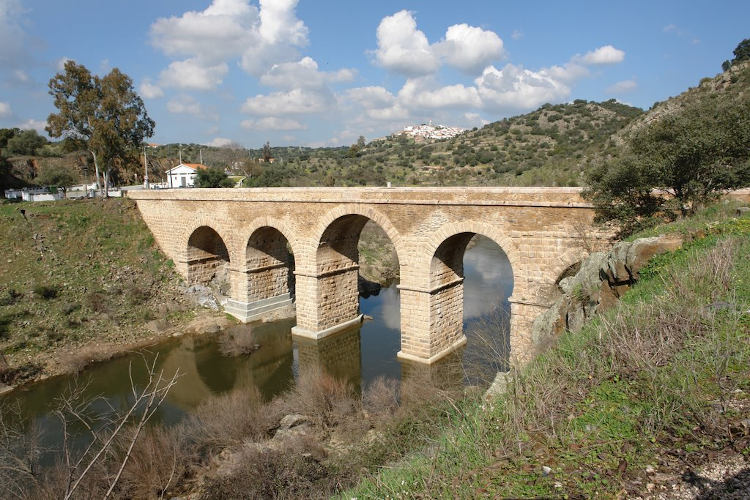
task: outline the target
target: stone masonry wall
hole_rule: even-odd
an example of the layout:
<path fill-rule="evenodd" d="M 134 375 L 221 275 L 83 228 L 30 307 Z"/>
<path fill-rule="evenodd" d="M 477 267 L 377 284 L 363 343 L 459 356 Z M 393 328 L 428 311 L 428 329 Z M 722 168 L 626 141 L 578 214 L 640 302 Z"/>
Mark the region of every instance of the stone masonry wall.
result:
<path fill-rule="evenodd" d="M 356 244 L 362 225 L 370 219 L 382 228 L 394 244 L 400 265 L 402 354 L 424 361 L 441 354 L 439 349 L 450 348 L 456 331 L 445 315 L 461 316 L 446 291 L 432 298 L 434 286 L 452 275 L 433 268 L 435 254 L 445 241 L 456 257 L 463 257 L 462 238 L 452 238 L 457 235 L 479 233 L 495 241 L 509 257 L 514 275 L 512 306 L 511 356 L 522 360 L 531 347 L 530 325 L 534 316 L 550 307 L 549 291 L 562 271 L 589 253 L 605 246 L 610 235 L 592 228 L 593 208 L 581 198 L 577 188 L 271 188 L 263 189 L 191 189 L 130 192 L 161 249 L 175 261 L 176 269 L 188 277 L 188 241 L 195 231 L 204 226 L 212 228 L 226 246 L 231 269 L 232 290 L 235 300 L 252 301 L 253 281 L 266 279 L 278 284 L 281 278 L 253 273 L 247 255 L 248 242 L 257 229 L 274 228 L 289 242 L 295 265 L 297 322 L 308 330 L 319 331 L 355 317 L 357 261 Z"/>

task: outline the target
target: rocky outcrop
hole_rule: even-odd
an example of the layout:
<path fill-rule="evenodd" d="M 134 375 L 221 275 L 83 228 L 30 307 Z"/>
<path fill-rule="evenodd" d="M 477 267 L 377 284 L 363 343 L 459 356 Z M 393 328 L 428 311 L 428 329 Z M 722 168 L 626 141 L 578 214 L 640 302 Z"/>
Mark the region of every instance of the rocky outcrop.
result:
<path fill-rule="evenodd" d="M 631 242 L 618 242 L 608 253 L 600 252 L 593 253 L 582 262 L 578 271 L 575 275 L 561 279 L 557 285 L 558 296 L 551 308 L 536 319 L 532 327 L 532 337 L 537 350 L 542 350 L 549 342 L 567 330 L 578 331 L 590 317 L 614 305 L 625 292 L 637 281 L 640 269 L 655 255 L 675 250 L 681 247 L 683 241 L 679 235 L 662 235 L 657 237 L 639 239 Z"/>

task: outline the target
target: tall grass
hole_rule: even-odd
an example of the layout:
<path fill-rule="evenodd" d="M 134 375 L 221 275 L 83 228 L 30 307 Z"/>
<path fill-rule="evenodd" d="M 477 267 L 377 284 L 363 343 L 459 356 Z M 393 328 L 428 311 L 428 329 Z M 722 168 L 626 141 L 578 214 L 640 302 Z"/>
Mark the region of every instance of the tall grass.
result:
<path fill-rule="evenodd" d="M 750 389 L 750 340 L 748 314 L 750 303 L 750 240 L 744 236 L 711 236 L 697 241 L 689 248 L 662 260 L 648 282 L 637 284 L 622 304 L 577 333 L 564 335 L 556 346 L 522 369 L 512 368 L 507 394 L 489 403 L 456 408 L 451 423 L 429 453 L 416 455 L 406 463 L 370 477 L 343 496 L 351 498 L 473 496 L 509 496 L 614 495 L 633 487 L 626 477 L 633 477 L 669 443 L 727 442 L 730 414 L 722 410 L 737 388 Z"/>

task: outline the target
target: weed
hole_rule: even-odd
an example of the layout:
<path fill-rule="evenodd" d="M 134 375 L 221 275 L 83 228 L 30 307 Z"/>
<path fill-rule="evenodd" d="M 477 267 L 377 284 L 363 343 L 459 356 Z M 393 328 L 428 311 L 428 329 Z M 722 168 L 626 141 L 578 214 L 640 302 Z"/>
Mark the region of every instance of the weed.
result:
<path fill-rule="evenodd" d="M 15 304 L 19 299 L 23 297 L 23 294 L 19 292 L 12 288 L 6 290 L 4 294 L 0 298 L 0 306 L 7 306 Z"/>
<path fill-rule="evenodd" d="M 45 300 L 49 300 L 54 299 L 58 296 L 59 292 L 59 288 L 57 286 L 49 285 L 43 285 L 39 284 L 34 286 L 33 290 L 36 295 L 41 298 Z"/>

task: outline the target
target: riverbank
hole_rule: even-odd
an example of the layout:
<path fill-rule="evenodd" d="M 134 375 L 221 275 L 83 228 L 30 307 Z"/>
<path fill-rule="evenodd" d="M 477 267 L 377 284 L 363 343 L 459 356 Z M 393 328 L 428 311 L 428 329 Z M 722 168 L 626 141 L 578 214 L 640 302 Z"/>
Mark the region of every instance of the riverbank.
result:
<path fill-rule="evenodd" d="M 90 362 L 109 359 L 129 350 L 154 343 L 173 334 L 207 323 L 227 323 L 225 315 L 197 307 L 184 292 L 184 287 L 172 264 L 159 250 L 132 201 L 125 199 L 59 201 L 52 203 L 8 203 L 0 205 L 0 233 L 4 254 L 0 262 L 0 348 L 5 360 L 0 379 L 6 385 L 13 385 L 78 370 Z"/>
<path fill-rule="evenodd" d="M 684 234 L 686 243 L 681 250 L 657 256 L 640 273 L 640 279 L 616 306 L 575 333 L 565 333 L 551 349 L 521 369 L 511 370 L 505 394 L 488 401 L 468 401 L 449 410 L 449 421 L 429 448 L 410 454 L 408 458 L 365 478 L 357 487 L 342 493 L 340 498 L 545 497 L 661 498 L 694 496 L 740 498 L 747 491 L 750 466 L 750 216 L 733 217 L 733 208 L 722 205 L 711 207 L 696 217 L 648 231 L 648 235 L 673 232 Z"/>
<path fill-rule="evenodd" d="M 4 243 L 4 254 L 0 261 L 0 382 L 0 390 L 57 375 L 79 371 L 89 363 L 107 360 L 185 332 L 214 331 L 233 323 L 225 314 L 197 306 L 185 289 L 184 283 L 169 260 L 159 250 L 133 202 L 127 199 L 70 200 L 47 203 L 7 203 L 0 205 L 0 238 Z M 393 247 L 384 232 L 375 224 L 367 224 L 360 242 L 362 273 L 372 290 L 398 279 L 398 264 Z"/>

